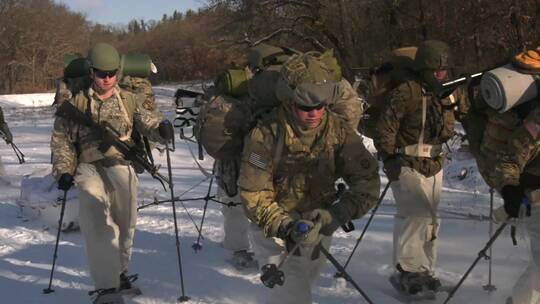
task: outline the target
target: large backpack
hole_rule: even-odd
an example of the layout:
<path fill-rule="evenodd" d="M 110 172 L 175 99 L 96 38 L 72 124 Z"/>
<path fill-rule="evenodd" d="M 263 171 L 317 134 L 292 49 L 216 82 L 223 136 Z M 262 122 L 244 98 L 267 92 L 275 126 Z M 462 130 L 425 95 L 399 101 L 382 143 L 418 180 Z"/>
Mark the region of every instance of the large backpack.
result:
<path fill-rule="evenodd" d="M 235 160 L 241 155 L 244 138 L 254 126 L 263 113 L 268 112 L 281 104 L 283 99 L 276 95 L 276 89 L 284 79 L 284 64 L 299 61 L 299 58 L 309 58 L 315 64 L 319 64 L 331 70 L 336 80 L 341 79 L 341 71 L 332 51 L 321 53 L 317 52 L 299 53 L 280 48 L 269 46 L 250 49 L 249 68 L 242 70 L 226 71 L 224 75 L 218 77 L 215 85 L 217 93 L 201 106 L 194 131 L 197 140 L 205 149 L 208 154 L 218 160 Z M 336 94 L 340 95 L 328 107 L 346 119 L 350 119 L 352 124 L 356 126 L 362 113 L 362 105 L 358 97 L 350 85 L 343 79 L 336 87 Z M 237 88 L 245 88 L 244 94 L 237 94 L 243 90 Z M 235 80 L 233 75 L 240 75 Z"/>
<path fill-rule="evenodd" d="M 384 104 L 389 92 L 402 82 L 403 77 L 410 72 L 413 66 L 417 48 L 415 47 L 404 47 L 393 50 L 390 59 L 378 67 L 371 69 L 368 81 L 368 91 L 366 95 L 367 107 L 365 114 L 360 127 L 362 133 L 371 138 L 376 135 L 376 123 L 381 113 L 385 106 Z"/>

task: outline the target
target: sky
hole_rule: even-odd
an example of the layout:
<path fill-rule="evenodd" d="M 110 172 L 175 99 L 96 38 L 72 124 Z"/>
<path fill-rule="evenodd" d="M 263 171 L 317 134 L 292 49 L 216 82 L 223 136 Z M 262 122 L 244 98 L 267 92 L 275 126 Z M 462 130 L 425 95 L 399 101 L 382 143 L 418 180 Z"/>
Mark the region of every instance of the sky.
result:
<path fill-rule="evenodd" d="M 197 9 L 204 5 L 205 0 L 55 0 L 54 2 L 66 4 L 70 10 L 83 13 L 87 16 L 88 20 L 96 23 L 117 25 L 118 24 L 126 24 L 133 19 L 160 20 L 164 14 L 171 15 L 176 10 L 180 12 L 184 12 L 189 9 Z"/>

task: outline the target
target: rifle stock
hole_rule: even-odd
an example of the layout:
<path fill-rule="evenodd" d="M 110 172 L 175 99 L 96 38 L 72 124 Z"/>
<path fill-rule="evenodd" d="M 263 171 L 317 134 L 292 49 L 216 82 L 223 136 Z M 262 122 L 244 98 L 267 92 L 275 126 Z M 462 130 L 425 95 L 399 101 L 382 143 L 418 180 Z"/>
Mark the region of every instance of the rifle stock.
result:
<path fill-rule="evenodd" d="M 76 123 L 84 125 L 100 133 L 102 138 L 106 138 L 111 141 L 111 145 L 118 149 L 118 151 L 124 155 L 125 159 L 136 163 L 145 169 L 151 176 L 159 181 L 163 184 L 164 182 L 168 184 L 171 182 L 167 178 L 158 172 L 158 167 L 153 165 L 126 143 L 121 140 L 106 127 L 94 121 L 93 119 L 86 115 L 69 102 L 64 102 L 57 110 L 55 115 L 69 120 Z"/>
<path fill-rule="evenodd" d="M 193 91 L 180 88 L 176 90 L 175 96 L 176 98 L 181 97 L 196 98 L 199 96 L 203 96 L 204 94 L 205 93 Z"/>

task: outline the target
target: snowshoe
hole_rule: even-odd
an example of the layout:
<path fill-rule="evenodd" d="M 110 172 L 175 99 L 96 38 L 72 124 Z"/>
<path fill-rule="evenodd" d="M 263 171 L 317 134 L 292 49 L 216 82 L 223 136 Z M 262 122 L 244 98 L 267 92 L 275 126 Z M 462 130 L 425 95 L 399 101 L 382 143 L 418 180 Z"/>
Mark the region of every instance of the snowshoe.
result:
<path fill-rule="evenodd" d="M 137 296 L 142 294 L 141 290 L 136 286 L 132 283 L 135 282 L 138 278 L 138 274 L 127 275 L 127 274 L 128 273 L 124 272 L 120 274 L 120 280 L 119 293 L 120 293 L 124 295 L 130 295 Z"/>
<path fill-rule="evenodd" d="M 97 295 L 95 299 L 94 299 L 92 303 L 95 304 L 125 304 L 121 294 L 118 292 L 116 288 L 113 288 L 109 289 L 104 289 L 93 291 L 95 292 L 90 292 L 89 295 L 92 295 L 93 293 L 97 293 Z"/>
<path fill-rule="evenodd" d="M 258 269 L 258 263 L 254 258 L 254 254 L 253 252 L 249 252 L 246 250 L 241 250 L 239 251 L 235 251 L 231 260 L 232 265 L 236 268 L 239 269 L 244 269 L 253 268 Z"/>

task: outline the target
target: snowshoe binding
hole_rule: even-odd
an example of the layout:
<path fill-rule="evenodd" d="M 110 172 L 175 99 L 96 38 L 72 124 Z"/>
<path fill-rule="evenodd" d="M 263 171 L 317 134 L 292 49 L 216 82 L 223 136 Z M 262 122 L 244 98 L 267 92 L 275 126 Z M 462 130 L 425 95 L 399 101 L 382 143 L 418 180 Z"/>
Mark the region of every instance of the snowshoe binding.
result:
<path fill-rule="evenodd" d="M 134 284 L 132 283 L 135 282 L 138 278 L 138 274 L 136 274 L 128 275 L 127 272 L 124 272 L 120 274 L 120 281 L 119 292 L 124 295 L 130 295 L 137 296 L 142 294 L 141 290 Z"/>
<path fill-rule="evenodd" d="M 94 295 L 92 294 L 97 293 L 97 295 L 95 299 L 94 299 L 92 303 L 95 304 L 125 304 L 121 294 L 118 292 L 116 288 L 111 288 L 109 289 L 101 289 L 94 291 L 89 292 L 89 295 Z"/>
<path fill-rule="evenodd" d="M 238 250 L 240 251 L 235 251 L 231 260 L 232 265 L 236 268 L 241 270 L 242 269 L 246 269 L 251 268 L 258 269 L 258 263 L 254 258 L 254 254 L 253 252 L 249 252 L 246 250 Z"/>
<path fill-rule="evenodd" d="M 436 300 L 436 293 L 441 289 L 442 285 L 439 279 L 426 272 L 410 272 L 403 270 L 398 264 L 398 271 L 389 278 L 391 284 L 401 295 L 409 300 Z"/>

